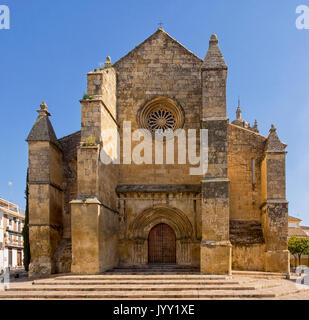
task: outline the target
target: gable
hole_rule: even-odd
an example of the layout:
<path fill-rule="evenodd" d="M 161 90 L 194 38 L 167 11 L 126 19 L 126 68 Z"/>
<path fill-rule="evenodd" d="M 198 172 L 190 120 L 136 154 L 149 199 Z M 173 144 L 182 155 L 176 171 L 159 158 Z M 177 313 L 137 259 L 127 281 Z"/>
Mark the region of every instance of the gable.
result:
<path fill-rule="evenodd" d="M 152 99 L 159 96 L 173 99 L 177 104 L 183 108 L 185 114 L 190 115 L 187 119 L 186 123 L 189 128 L 196 128 L 199 124 L 199 117 L 201 101 L 201 66 L 203 61 L 192 53 L 171 37 L 162 29 L 158 29 L 155 33 L 133 50 L 113 65 L 117 73 L 117 106 L 118 120 L 132 121 L 133 127 L 138 127 L 136 120 L 136 116 L 141 106 Z"/>
<path fill-rule="evenodd" d="M 147 60 L 147 56 L 151 56 L 153 51 L 157 52 L 161 51 L 164 55 L 165 50 L 169 48 L 174 50 L 174 51 L 179 53 L 183 58 L 187 57 L 187 60 L 202 64 L 203 60 L 197 56 L 163 30 L 164 29 L 160 28 L 156 32 L 149 37 L 137 46 L 127 54 L 118 60 L 113 66 L 117 70 L 118 66 L 137 55 L 143 55 Z M 157 50 L 152 50 L 153 47 Z"/>
<path fill-rule="evenodd" d="M 149 102 L 159 98 L 163 101 L 173 101 L 174 105 L 178 106 L 185 119 L 181 119 L 181 126 L 185 129 L 200 129 L 201 87 L 201 66 L 203 61 L 185 48 L 160 29 L 124 57 L 115 63 L 114 67 L 117 73 L 117 120 L 121 127 L 123 121 L 130 121 L 132 131 L 141 128 L 140 110 Z M 149 165 L 141 170 L 139 166 L 132 165 L 130 166 L 120 166 L 120 184 L 129 184 L 144 183 L 147 175 L 147 183 L 152 184 L 158 184 L 159 175 L 155 169 Z M 195 176 L 179 175 L 179 169 L 171 166 L 167 169 L 167 165 L 162 165 L 161 170 L 165 169 L 169 171 L 169 176 L 180 184 L 192 184 L 199 183 L 199 178 Z"/>

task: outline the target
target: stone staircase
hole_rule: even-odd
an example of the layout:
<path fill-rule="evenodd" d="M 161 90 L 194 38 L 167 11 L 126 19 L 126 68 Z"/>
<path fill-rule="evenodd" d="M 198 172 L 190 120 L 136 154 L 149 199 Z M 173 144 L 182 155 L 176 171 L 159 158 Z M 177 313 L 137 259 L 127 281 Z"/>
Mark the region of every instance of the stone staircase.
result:
<path fill-rule="evenodd" d="M 287 280 L 279 279 L 260 279 L 249 277 L 243 277 L 209 276 L 197 274 L 138 274 L 134 275 L 130 274 L 118 274 L 89 275 L 63 275 L 52 278 L 11 283 L 9 288 L 5 291 L 0 291 L 0 300 L 47 300 L 81 300 L 88 299 L 121 300 L 134 300 L 145 299 L 158 300 L 162 299 L 167 300 L 194 300 L 201 299 L 205 300 L 212 299 L 218 300 L 223 299 L 275 299 L 280 296 L 298 293 L 295 285 Z"/>
<path fill-rule="evenodd" d="M 134 275 L 143 274 L 154 275 L 158 274 L 171 275 L 196 274 L 200 274 L 199 268 L 190 266 L 183 266 L 172 264 L 152 264 L 154 265 L 149 264 L 149 265 L 136 266 L 132 267 L 117 267 L 104 273 L 110 275 L 116 274 L 121 275 L 129 275 L 127 274 Z"/>
<path fill-rule="evenodd" d="M 186 275 L 101 275 L 97 276 L 64 276 L 43 280 L 36 280 L 31 283 L 15 285 L 11 284 L 9 289 L 4 292 L 0 292 L 0 299 L 213 299 L 236 298 L 270 298 L 275 296 L 273 294 L 257 293 L 254 285 L 244 284 L 225 277 L 216 276 Z"/>
<path fill-rule="evenodd" d="M 285 279 L 283 274 L 256 272 L 236 272 L 231 276 L 212 276 L 199 274 L 198 269 L 186 266 L 164 265 L 152 265 L 140 267 L 119 267 L 99 275 L 74 275 L 70 274 L 60 275 L 55 275 L 51 278 L 35 280 L 23 280 L 12 282 L 6 291 L 0 291 L 0 300 L 11 299 L 25 300 L 64 299 L 91 299 L 132 300 L 145 299 L 158 300 L 162 299 L 166 300 L 181 299 L 189 300 L 204 299 L 275 299 L 280 296 L 297 293 L 295 283 Z"/>

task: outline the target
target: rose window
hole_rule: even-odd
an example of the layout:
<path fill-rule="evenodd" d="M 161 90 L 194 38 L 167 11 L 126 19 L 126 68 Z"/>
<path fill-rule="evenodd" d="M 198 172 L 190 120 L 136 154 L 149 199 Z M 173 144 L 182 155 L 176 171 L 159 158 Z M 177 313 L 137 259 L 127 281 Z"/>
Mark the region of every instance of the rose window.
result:
<path fill-rule="evenodd" d="M 148 102 L 140 108 L 137 114 L 137 120 L 141 128 L 149 129 L 153 134 L 157 131 L 175 130 L 183 127 L 184 121 L 184 114 L 182 109 L 173 99 L 165 97 L 158 97 Z"/>
<path fill-rule="evenodd" d="M 165 130 L 169 129 L 173 130 L 175 129 L 176 121 L 174 115 L 169 111 L 162 108 L 159 109 L 154 111 L 150 114 L 148 121 L 149 128 L 153 131 L 158 130 Z"/>

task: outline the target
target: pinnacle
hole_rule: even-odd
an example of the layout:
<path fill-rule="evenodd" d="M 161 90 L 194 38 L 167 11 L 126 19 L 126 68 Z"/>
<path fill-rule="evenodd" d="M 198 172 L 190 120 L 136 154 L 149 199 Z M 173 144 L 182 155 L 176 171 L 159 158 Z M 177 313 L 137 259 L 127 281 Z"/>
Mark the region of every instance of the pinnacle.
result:
<path fill-rule="evenodd" d="M 218 40 L 217 35 L 213 34 L 210 39 L 209 44 L 209 48 L 203 63 L 202 66 L 202 70 L 213 69 L 227 69 L 227 66 L 223 56 L 218 45 Z"/>
<path fill-rule="evenodd" d="M 46 110 L 48 110 L 47 104 L 44 102 L 42 102 L 39 110 L 36 110 L 39 114 L 26 140 L 27 141 L 49 141 L 58 146 L 59 146 L 55 132 L 49 119 L 50 113 Z"/>
<path fill-rule="evenodd" d="M 240 107 L 239 105 L 236 111 L 236 118 L 237 120 L 241 120 L 241 118 L 242 112 Z"/>
<path fill-rule="evenodd" d="M 218 43 L 218 39 L 216 34 L 212 34 L 212 35 L 209 42 L 211 43 L 209 44 L 214 43 Z"/>
<path fill-rule="evenodd" d="M 43 101 L 40 105 L 40 110 L 37 110 L 37 112 L 38 112 L 40 116 L 48 116 L 52 115 L 48 112 L 48 108 L 47 105 L 45 101 Z"/>
<path fill-rule="evenodd" d="M 272 133 L 276 132 L 276 129 L 273 123 L 271 126 L 271 128 L 269 132 Z"/>
<path fill-rule="evenodd" d="M 268 138 L 266 144 L 265 151 L 268 152 L 284 152 L 286 147 L 280 140 L 277 134 L 275 126 L 272 123 Z"/>

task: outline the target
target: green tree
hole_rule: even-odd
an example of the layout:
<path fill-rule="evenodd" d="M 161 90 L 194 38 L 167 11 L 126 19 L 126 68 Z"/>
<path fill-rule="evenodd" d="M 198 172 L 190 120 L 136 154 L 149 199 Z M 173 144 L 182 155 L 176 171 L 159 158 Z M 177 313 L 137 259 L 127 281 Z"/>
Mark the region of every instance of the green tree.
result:
<path fill-rule="evenodd" d="M 23 234 L 24 246 L 24 257 L 23 261 L 25 270 L 28 271 L 29 271 L 29 266 L 31 258 L 30 252 L 29 233 L 29 213 L 28 198 L 29 194 L 28 185 L 28 170 L 27 173 L 27 177 L 25 195 L 26 202 L 25 217 L 25 221 L 22 233 Z"/>
<path fill-rule="evenodd" d="M 308 254 L 309 252 L 309 238 L 305 238 L 291 237 L 288 241 L 288 248 L 290 252 L 295 258 L 297 261 L 297 258 L 300 266 L 301 264 L 301 256 L 304 254 Z"/>

